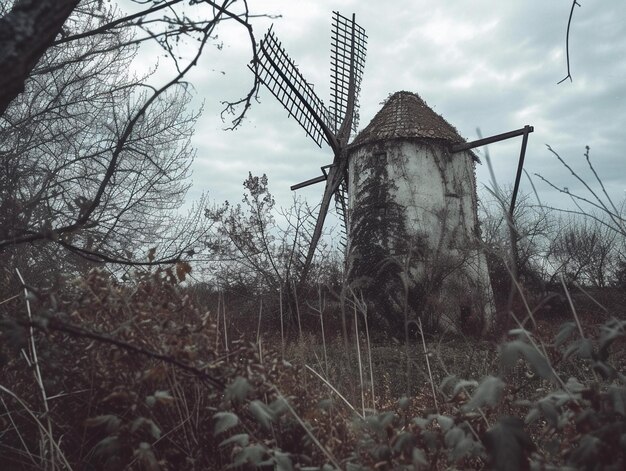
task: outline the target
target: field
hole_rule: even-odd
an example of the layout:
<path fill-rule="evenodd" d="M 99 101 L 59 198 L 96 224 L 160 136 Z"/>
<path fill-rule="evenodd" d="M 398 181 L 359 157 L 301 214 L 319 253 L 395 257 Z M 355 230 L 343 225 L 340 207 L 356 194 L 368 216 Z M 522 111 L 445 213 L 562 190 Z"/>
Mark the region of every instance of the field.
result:
<path fill-rule="evenodd" d="M 72 280 L 61 294 L 41 292 L 3 302 L 14 314 L 13 323 L 3 323 L 2 414 L 1 418 L 3 469 L 262 469 L 516 469 L 562 467 L 587 468 L 600 462 L 608 469 L 619 469 L 624 462 L 626 392 L 623 386 L 625 321 L 611 316 L 622 303 L 605 308 L 578 292 L 572 298 L 582 307 L 573 313 L 537 314 L 537 325 L 480 339 L 438 334 L 411 337 L 408 342 L 370 333 L 362 314 L 352 308 L 351 330 L 356 316 L 358 327 L 345 339 L 341 334 L 341 313 L 326 311 L 323 337 L 319 313 L 303 303 L 301 324 L 284 319 L 281 338 L 280 311 L 273 311 L 271 302 L 246 312 L 224 293 L 206 293 L 181 286 L 172 273 L 157 271 L 123 285 L 96 269 L 84 278 Z"/>

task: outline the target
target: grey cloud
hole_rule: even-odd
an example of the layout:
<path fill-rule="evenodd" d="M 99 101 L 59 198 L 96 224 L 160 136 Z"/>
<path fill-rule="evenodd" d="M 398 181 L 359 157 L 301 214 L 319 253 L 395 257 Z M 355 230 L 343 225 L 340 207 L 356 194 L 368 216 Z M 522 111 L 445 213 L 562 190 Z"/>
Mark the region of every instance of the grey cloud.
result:
<path fill-rule="evenodd" d="M 477 139 L 475 128 L 479 126 L 485 136 L 532 124 L 536 128 L 529 141 L 526 170 L 540 173 L 561 187 L 580 188 L 544 146 L 548 143 L 575 165 L 583 164 L 584 145 L 591 145 L 593 161 L 618 199 L 623 197 L 624 175 L 623 150 L 626 146 L 623 115 L 626 108 L 626 8 L 624 2 L 586 2 L 576 10 L 572 27 L 571 52 L 573 83 L 555 84 L 565 76 L 565 30 L 570 2 L 430 1 L 398 1 L 384 8 L 379 1 L 365 0 L 353 4 L 358 21 L 369 34 L 368 53 L 361 97 L 361 127 L 365 126 L 380 108 L 380 102 L 398 89 L 417 92 L 469 140 Z M 218 200 L 240 200 L 242 191 L 241 183 L 249 171 L 268 174 L 273 192 L 281 205 L 291 204 L 290 184 L 319 175 L 319 167 L 332 159 L 328 149 L 318 149 L 265 89 L 260 93 L 261 103 L 255 103 L 241 128 L 233 132 L 222 131 L 224 125 L 219 118 L 220 100 L 237 98 L 246 92 L 252 78 L 245 66 L 250 58 L 244 45 L 245 36 L 223 35 L 241 43 L 208 58 L 194 84 L 199 98 L 206 101 L 205 113 L 195 139 L 199 147 L 194 176 L 194 192 L 199 185 Z M 283 0 L 272 2 L 268 7 L 284 13 L 284 19 L 275 21 L 274 30 L 320 96 L 327 100 L 329 87 L 329 44 L 330 16 L 337 2 L 319 0 L 309 16 L 298 10 L 306 3 Z M 498 182 L 507 185 L 513 181 L 521 139 L 490 146 Z M 560 195 L 536 181 L 543 199 L 552 204 L 568 204 Z M 313 188 L 301 193 L 315 205 L 322 190 Z M 270 21 L 261 19 L 255 27 L 258 40 Z M 479 183 L 489 183 L 485 165 L 478 169 Z M 457 27 L 437 32 L 437 24 Z"/>

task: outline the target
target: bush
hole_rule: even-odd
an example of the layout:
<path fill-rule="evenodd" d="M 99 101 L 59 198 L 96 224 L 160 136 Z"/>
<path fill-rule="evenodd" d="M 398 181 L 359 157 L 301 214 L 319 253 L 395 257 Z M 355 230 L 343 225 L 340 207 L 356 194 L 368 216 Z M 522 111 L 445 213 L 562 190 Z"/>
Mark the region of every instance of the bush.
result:
<path fill-rule="evenodd" d="M 13 299 L 3 304 L 2 351 L 5 359 L 0 387 L 3 437 L 0 459 L 4 469 L 273 469 L 603 469 L 622 469 L 626 463 L 626 390 L 624 380 L 626 321 L 613 319 L 584 335 L 577 322 L 564 324 L 550 342 L 517 328 L 499 350 L 501 369 L 479 378 L 446 377 L 431 395 L 428 383 L 414 396 L 376 401 L 376 410 L 352 406 L 349 399 L 339 396 L 301 365 L 288 363 L 263 340 L 259 345 L 231 338 L 227 342 L 212 310 L 198 308 L 180 283 L 189 270 L 183 265 L 139 276 L 132 283 L 122 284 L 97 269 L 71 283 L 60 293 L 29 290 L 26 299 Z"/>

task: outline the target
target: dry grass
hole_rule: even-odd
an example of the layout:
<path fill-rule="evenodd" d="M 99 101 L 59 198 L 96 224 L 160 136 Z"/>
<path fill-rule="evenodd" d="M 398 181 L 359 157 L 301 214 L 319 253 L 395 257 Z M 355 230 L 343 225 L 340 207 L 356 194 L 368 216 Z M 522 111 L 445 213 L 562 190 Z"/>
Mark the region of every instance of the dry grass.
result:
<path fill-rule="evenodd" d="M 95 271 L 67 286 L 66 292 L 30 294 L 3 302 L 2 349 L 8 360 L 0 378 L 1 434 L 0 455 L 4 469 L 223 469 L 234 462 L 239 469 L 253 469 L 253 464 L 315 466 L 326 463 L 342 469 L 351 463 L 374 469 L 390 469 L 427 462 L 432 469 L 489 467 L 489 432 L 500 426 L 502 416 L 525 417 L 529 407 L 518 407 L 519 399 L 535 401 L 554 391 L 554 386 L 521 360 L 504 376 L 503 391 L 468 409 L 475 396 L 476 384 L 501 373 L 497 342 L 457 336 L 418 337 L 406 343 L 373 336 L 362 312 L 355 309 L 350 338 L 342 338 L 339 317 L 321 303 L 301 307 L 301 322 L 292 325 L 293 338 L 289 342 L 289 326 L 280 329 L 280 305 L 264 302 L 237 319 L 225 296 L 217 296 L 215 304 L 202 306 L 201 300 L 191 300 L 172 272 L 164 271 L 140 278 L 134 284 L 122 285 L 100 272 Z M 551 340 L 563 319 L 538 317 L 534 334 L 527 333 L 566 382 L 569 376 L 595 381 L 592 362 L 560 357 Z M 548 433 L 576 442 L 581 437 L 567 428 L 557 432 L 542 420 L 527 428 L 531 438 L 540 448 L 536 458 L 562 463 L 567 449 L 556 459 L 541 447 Z M 597 314 L 584 308 L 576 309 L 577 333 L 592 337 Z M 250 325 L 249 340 L 242 339 L 236 331 Z M 532 450 L 523 447 L 519 459 L 528 459 Z M 615 365 L 624 368 L 624 348 Z M 462 440 L 454 445 L 448 433 Z M 77 328 L 70 331 L 57 328 L 63 325 Z M 450 378 L 456 374 L 464 383 Z"/>

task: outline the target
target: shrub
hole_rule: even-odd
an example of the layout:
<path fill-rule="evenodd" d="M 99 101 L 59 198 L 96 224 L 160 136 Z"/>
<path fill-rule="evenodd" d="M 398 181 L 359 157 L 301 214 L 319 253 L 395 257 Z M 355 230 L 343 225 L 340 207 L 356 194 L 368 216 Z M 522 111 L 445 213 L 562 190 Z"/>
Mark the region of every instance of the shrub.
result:
<path fill-rule="evenodd" d="M 550 343 L 524 329 L 514 329 L 499 351 L 501 369 L 479 378 L 446 377 L 431 395 L 429 386 L 412 396 L 375 402 L 377 410 L 354 407 L 301 365 L 288 363 L 264 341 L 256 345 L 238 338 L 226 340 L 216 321 L 216 312 L 197 307 L 179 283 L 189 270 L 184 265 L 137 276 L 133 283 L 121 284 L 98 269 L 73 281 L 59 293 L 29 290 L 26 299 L 13 299 L 4 304 L 1 331 L 4 362 L 0 384 L 2 440 L 0 462 L 7 469 L 280 469 L 590 469 L 623 469 L 626 461 L 626 390 L 624 380 L 626 321 L 613 319 L 585 334 L 578 320 L 564 324 Z"/>

